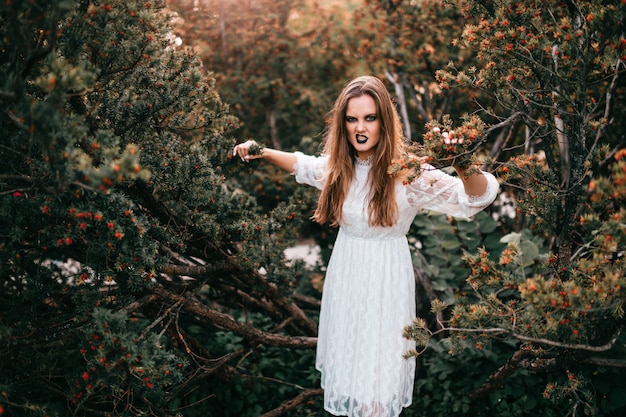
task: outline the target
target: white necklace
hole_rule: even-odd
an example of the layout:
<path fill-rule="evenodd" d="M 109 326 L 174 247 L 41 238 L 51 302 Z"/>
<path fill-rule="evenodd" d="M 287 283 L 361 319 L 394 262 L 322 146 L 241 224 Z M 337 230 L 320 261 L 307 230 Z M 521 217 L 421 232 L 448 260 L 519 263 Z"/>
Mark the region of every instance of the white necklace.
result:
<path fill-rule="evenodd" d="M 355 157 L 355 161 L 356 165 L 366 167 L 373 166 L 374 156 L 373 154 L 368 157 L 368 158 L 364 160 L 358 157 L 359 156 Z"/>

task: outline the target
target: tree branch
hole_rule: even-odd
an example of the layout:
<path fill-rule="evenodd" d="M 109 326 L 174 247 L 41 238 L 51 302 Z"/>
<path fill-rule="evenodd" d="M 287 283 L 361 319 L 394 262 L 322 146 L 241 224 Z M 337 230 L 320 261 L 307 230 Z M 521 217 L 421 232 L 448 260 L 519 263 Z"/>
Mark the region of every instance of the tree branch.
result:
<path fill-rule="evenodd" d="M 506 379 L 519 368 L 519 363 L 525 356 L 527 352 L 521 350 L 517 350 L 506 363 L 495 371 L 482 386 L 468 395 L 469 398 L 474 399 L 482 398 L 491 392 L 502 388 Z"/>
<path fill-rule="evenodd" d="M 482 139 L 478 142 L 483 142 L 489 134 L 490 134 L 494 131 L 504 127 L 511 126 L 515 124 L 522 118 L 525 116 L 525 113 L 519 111 L 512 114 L 504 120 L 496 124 L 489 127 L 485 132 Z"/>
<path fill-rule="evenodd" d="M 506 380 L 510 376 L 518 369 L 525 369 L 533 371 L 537 371 L 553 367 L 557 364 L 556 358 L 545 358 L 529 357 L 529 351 L 517 350 L 505 364 L 496 370 L 480 388 L 468 394 L 468 398 L 477 399 L 487 396 L 491 392 L 503 388 Z"/>
<path fill-rule="evenodd" d="M 309 308 L 319 309 L 321 305 L 321 303 L 319 299 L 314 297 L 306 296 L 302 294 L 298 293 L 291 294 L 293 299 L 302 306 Z"/>
<path fill-rule="evenodd" d="M 310 397 L 324 394 L 323 393 L 323 389 L 307 389 L 296 396 L 292 399 L 284 402 L 276 408 L 261 415 L 260 417 L 278 417 L 295 408 L 306 400 Z"/>
<path fill-rule="evenodd" d="M 228 330 L 250 340 L 270 346 L 280 347 L 303 348 L 315 348 L 317 341 L 317 337 L 293 336 L 288 336 L 264 332 L 246 324 L 238 321 L 229 315 L 215 310 L 193 299 L 189 300 L 182 296 L 173 293 L 159 287 L 154 289 L 154 293 L 171 302 L 181 302 L 183 310 L 195 314 L 208 320 L 217 328 Z"/>
<path fill-rule="evenodd" d="M 219 271 L 231 271 L 235 269 L 230 262 L 224 261 L 203 265 L 176 265 L 170 264 L 158 272 L 167 274 L 183 276 L 201 277 Z"/>
<path fill-rule="evenodd" d="M 267 281 L 264 276 L 255 272 L 240 275 L 239 278 L 245 280 L 247 285 L 259 288 L 262 294 L 269 299 L 295 319 L 297 323 L 305 329 L 310 336 L 317 336 L 317 323 L 307 316 L 301 308 L 297 306 L 295 302 L 283 295 L 277 285 Z"/>
<path fill-rule="evenodd" d="M 620 72 L 620 65 L 623 66 L 625 64 L 619 61 L 616 64 L 614 74 L 610 84 L 607 88 L 605 96 L 606 97 L 605 110 L 603 116 L 606 122 L 606 123 L 601 124 L 597 131 L 594 142 L 590 149 L 589 154 L 592 154 L 594 149 L 597 147 L 604 132 L 608 125 L 609 121 L 610 111 L 612 103 L 613 94 L 617 87 L 617 82 L 619 78 Z"/>
<path fill-rule="evenodd" d="M 254 271 L 242 271 L 241 277 L 245 282 L 245 284 L 255 288 L 259 288 L 260 294 L 268 298 L 274 306 L 266 310 L 271 313 L 276 313 L 276 306 L 289 315 L 312 336 L 317 336 L 317 324 L 307 316 L 301 308 L 293 301 L 283 295 L 276 284 L 268 282 L 265 277 Z M 163 269 L 159 271 L 166 274 L 197 277 L 205 277 L 210 274 L 218 272 L 233 272 L 237 270 L 237 266 L 231 261 L 230 257 L 225 261 L 218 261 L 203 265 L 181 265 L 169 264 Z M 238 294 L 244 298 L 251 299 L 243 294 Z M 266 307 L 271 305 L 265 302 Z"/>
<path fill-rule="evenodd" d="M 578 344 L 564 343 L 544 338 L 536 338 L 525 336 L 504 328 L 483 328 L 485 329 L 461 328 L 448 327 L 431 333 L 431 336 L 444 332 L 471 333 L 477 333 L 506 334 L 518 340 L 541 345 L 546 345 L 565 349 L 586 351 L 593 352 L 603 352 L 612 349 L 620 335 L 621 335 L 622 329 L 617 330 L 612 339 L 603 345 L 595 346 L 583 344 Z"/>
<path fill-rule="evenodd" d="M 626 359 L 615 359 L 609 358 L 591 357 L 584 360 L 583 362 L 598 366 L 617 368 L 626 368 Z"/>

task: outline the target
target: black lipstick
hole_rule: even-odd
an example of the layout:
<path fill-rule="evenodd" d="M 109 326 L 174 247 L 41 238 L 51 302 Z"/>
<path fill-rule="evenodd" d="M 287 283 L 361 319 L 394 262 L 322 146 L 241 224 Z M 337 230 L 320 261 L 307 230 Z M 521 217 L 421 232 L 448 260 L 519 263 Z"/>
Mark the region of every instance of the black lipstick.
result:
<path fill-rule="evenodd" d="M 359 144 L 364 144 L 368 141 L 368 137 L 364 135 L 358 134 L 356 134 L 356 142 Z"/>

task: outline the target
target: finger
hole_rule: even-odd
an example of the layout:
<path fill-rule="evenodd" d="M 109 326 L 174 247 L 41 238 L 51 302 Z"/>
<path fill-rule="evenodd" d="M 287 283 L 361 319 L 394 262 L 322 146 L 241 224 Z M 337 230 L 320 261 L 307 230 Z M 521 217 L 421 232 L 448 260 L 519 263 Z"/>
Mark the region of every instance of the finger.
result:
<path fill-rule="evenodd" d="M 251 160 L 262 158 L 262 156 L 260 155 L 252 154 L 248 154 L 244 156 L 244 158 L 245 162 L 249 162 Z"/>
<path fill-rule="evenodd" d="M 238 156 L 243 162 L 244 155 L 242 150 L 240 146 L 238 145 L 239 146 L 235 147 L 233 154 L 234 156 Z"/>
<path fill-rule="evenodd" d="M 244 158 L 246 154 L 245 151 L 245 147 L 240 144 L 238 145 L 236 145 L 233 150 L 233 156 L 237 156 L 243 161 L 245 161 Z"/>

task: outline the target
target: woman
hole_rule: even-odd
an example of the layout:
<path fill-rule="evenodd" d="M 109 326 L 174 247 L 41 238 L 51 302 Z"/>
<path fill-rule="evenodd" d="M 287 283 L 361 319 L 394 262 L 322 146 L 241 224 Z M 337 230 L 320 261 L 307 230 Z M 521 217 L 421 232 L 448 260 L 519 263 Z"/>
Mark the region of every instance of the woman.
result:
<path fill-rule="evenodd" d="M 413 342 L 402 337 L 403 328 L 415 318 L 414 273 L 406 235 L 417 213 L 424 210 L 433 210 L 466 219 L 494 202 L 499 186 L 490 173 L 478 172 L 467 174 L 458 168 L 458 179 L 426 164 L 421 165 L 422 174 L 409 184 L 387 174 L 388 167 L 405 153 L 401 124 L 391 98 L 383 83 L 375 77 L 361 76 L 348 83 L 337 99 L 327 121 L 323 154 L 319 157 L 264 148 L 260 153 L 252 151 L 259 146 L 253 140 L 235 146 L 233 153 L 245 161 L 262 158 L 294 174 L 297 182 L 317 187 L 321 192 L 314 216 L 315 221 L 340 227 L 327 269 L 321 305 L 316 365 L 322 376 L 325 409 L 332 414 L 356 417 L 395 417 L 412 402 L 415 359 L 404 359 L 403 354 L 414 346 Z"/>

